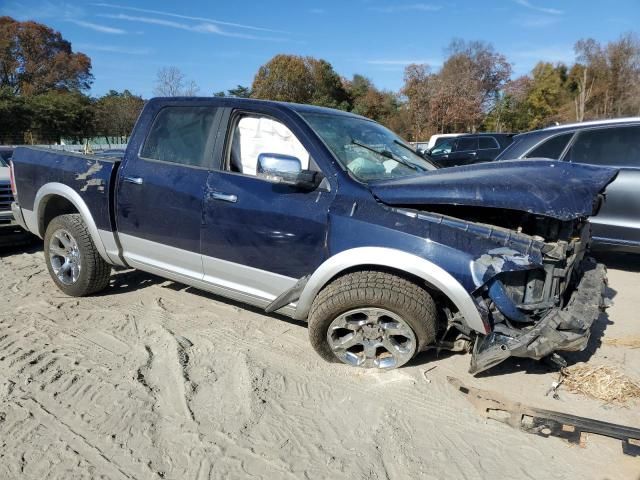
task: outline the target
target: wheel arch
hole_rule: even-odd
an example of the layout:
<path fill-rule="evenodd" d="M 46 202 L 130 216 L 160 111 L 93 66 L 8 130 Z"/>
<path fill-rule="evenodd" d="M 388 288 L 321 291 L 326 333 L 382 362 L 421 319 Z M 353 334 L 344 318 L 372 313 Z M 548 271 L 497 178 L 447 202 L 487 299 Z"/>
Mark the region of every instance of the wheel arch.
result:
<path fill-rule="evenodd" d="M 464 317 L 469 327 L 482 334 L 488 333 L 478 310 L 472 298 L 460 283 L 450 274 L 439 266 L 430 261 L 415 255 L 395 249 L 382 247 L 359 247 L 341 252 L 328 259 L 316 269 L 307 282 L 297 302 L 294 317 L 300 320 L 306 319 L 309 313 L 311 305 L 318 294 L 324 287 L 340 275 L 354 271 L 375 268 L 379 268 L 390 273 L 397 273 L 403 276 L 409 276 L 423 281 L 446 296 L 456 307 Z"/>
<path fill-rule="evenodd" d="M 79 213 L 86 226 L 100 256 L 108 263 L 113 263 L 109 257 L 97 227 L 89 209 L 85 202 L 77 192 L 67 185 L 59 183 L 52 183 L 44 184 L 37 192 L 34 203 L 34 213 L 37 224 L 35 234 L 43 239 L 49 221 L 59 215 L 70 213 Z"/>

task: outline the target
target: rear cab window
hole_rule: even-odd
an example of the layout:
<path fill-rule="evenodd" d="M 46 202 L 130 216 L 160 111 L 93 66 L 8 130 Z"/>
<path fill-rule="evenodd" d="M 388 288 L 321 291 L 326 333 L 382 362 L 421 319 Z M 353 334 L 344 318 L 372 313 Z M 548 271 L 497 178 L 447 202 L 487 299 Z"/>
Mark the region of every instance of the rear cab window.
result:
<path fill-rule="evenodd" d="M 140 153 L 140 158 L 172 163 L 192 167 L 207 168 L 211 166 L 213 142 L 213 127 L 217 109 L 215 107 L 197 106 L 182 107 L 177 105 L 161 108 L 154 121 Z"/>
<path fill-rule="evenodd" d="M 621 126 L 587 130 L 578 132 L 577 137 L 566 155 L 566 159 L 572 162 L 608 166 L 619 166 L 640 167 L 640 125 L 634 126 Z"/>

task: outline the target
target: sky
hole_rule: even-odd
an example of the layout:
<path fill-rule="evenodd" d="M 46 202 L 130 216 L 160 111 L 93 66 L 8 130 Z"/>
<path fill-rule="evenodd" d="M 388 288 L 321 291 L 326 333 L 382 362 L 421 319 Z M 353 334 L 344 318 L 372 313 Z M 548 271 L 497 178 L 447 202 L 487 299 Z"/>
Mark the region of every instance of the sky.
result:
<path fill-rule="evenodd" d="M 340 75 L 350 77 L 356 72 L 371 78 L 378 87 L 396 91 L 402 86 L 404 67 L 410 63 L 427 63 L 436 71 L 446 56 L 446 47 L 453 38 L 488 41 L 513 64 L 514 75 L 526 74 L 540 60 L 554 62 L 574 60 L 573 46 L 578 39 L 591 37 L 603 43 L 616 39 L 623 33 L 638 30 L 640 23 L 640 0 L 610 0 L 606 3 L 594 0 L 457 0 L 452 2 L 403 0 L 299 0 L 223 1 L 189 0 L 181 2 L 160 0 L 119 0 L 58 2 L 54 0 L 0 0 L 0 15 L 8 15 L 19 20 L 34 20 L 48 25 L 61 32 L 75 50 L 91 56 L 95 79 L 90 94 L 99 96 L 111 89 L 127 89 L 146 98 L 152 97 L 157 71 L 164 66 L 176 66 L 200 87 L 199 95 L 208 95 L 240 84 L 249 86 L 257 69 L 277 53 L 309 55 L 329 61 Z"/>

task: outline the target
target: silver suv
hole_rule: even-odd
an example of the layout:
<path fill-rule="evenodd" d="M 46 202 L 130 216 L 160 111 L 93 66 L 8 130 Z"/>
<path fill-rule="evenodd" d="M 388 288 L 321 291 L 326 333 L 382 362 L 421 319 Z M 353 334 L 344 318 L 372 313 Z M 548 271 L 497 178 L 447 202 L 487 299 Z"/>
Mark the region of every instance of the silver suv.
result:
<path fill-rule="evenodd" d="M 597 216 L 591 218 L 594 245 L 602 249 L 624 251 L 640 253 L 640 117 L 586 122 L 552 127 L 517 135 L 512 143 L 496 160 L 539 158 L 557 159 L 563 161 L 614 167 L 620 170 L 618 178 L 606 188 L 606 201 Z"/>

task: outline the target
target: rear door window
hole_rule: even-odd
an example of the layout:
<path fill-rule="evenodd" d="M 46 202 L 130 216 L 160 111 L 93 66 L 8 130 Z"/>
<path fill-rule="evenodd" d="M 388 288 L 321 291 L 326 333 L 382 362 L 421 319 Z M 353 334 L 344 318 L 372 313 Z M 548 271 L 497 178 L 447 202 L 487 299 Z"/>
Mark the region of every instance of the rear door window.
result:
<path fill-rule="evenodd" d="M 165 107 L 158 113 L 139 156 L 143 158 L 203 168 L 209 167 L 212 159 L 212 131 L 216 111 L 215 107 Z"/>
<path fill-rule="evenodd" d="M 627 166 L 640 167 L 640 126 L 623 126 L 580 131 L 569 151 L 567 157 L 571 162 L 610 166 Z"/>
<path fill-rule="evenodd" d="M 526 155 L 525 158 L 537 158 L 560 159 L 562 154 L 574 133 L 575 132 L 571 132 L 555 136 L 545 141 Z"/>
<path fill-rule="evenodd" d="M 478 149 L 478 137 L 465 137 L 458 139 L 455 151 L 458 152 L 470 151 L 474 151 Z"/>
<path fill-rule="evenodd" d="M 500 148 L 498 143 L 496 139 L 493 137 L 479 137 L 479 149 L 496 149 Z"/>

